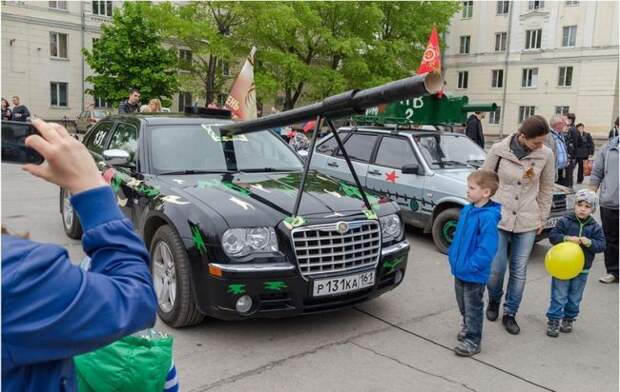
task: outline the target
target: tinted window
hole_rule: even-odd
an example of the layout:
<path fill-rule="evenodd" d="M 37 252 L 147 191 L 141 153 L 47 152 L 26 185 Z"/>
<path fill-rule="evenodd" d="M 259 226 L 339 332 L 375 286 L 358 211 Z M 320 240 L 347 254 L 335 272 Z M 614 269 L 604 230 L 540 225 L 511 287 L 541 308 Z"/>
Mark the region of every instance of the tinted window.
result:
<path fill-rule="evenodd" d="M 417 163 L 411 147 L 406 138 L 384 137 L 380 144 L 375 162 L 375 164 L 383 166 L 401 169 L 403 165 L 408 164 Z"/>
<path fill-rule="evenodd" d="M 130 161 L 134 161 L 135 151 L 136 151 L 138 134 L 136 127 L 129 124 L 121 123 L 117 125 L 117 126 L 112 136 L 108 149 L 120 149 L 129 152 L 130 156 Z"/>
<path fill-rule="evenodd" d="M 375 135 L 361 134 L 353 133 L 355 134 L 351 135 L 344 144 L 344 146 L 350 158 L 361 161 L 368 162 L 370 159 L 374 146 L 377 137 Z M 339 151 L 337 155 L 342 157 L 342 153 Z"/>
<path fill-rule="evenodd" d="M 433 169 L 459 167 L 466 167 L 473 164 L 480 164 L 485 160 L 486 156 L 484 150 L 482 149 L 470 139 L 466 136 L 450 134 L 438 134 L 434 135 L 420 135 L 415 137 L 423 157 Z"/>
<path fill-rule="evenodd" d="M 104 148 L 104 142 L 106 138 L 107 133 L 111 130 L 113 123 L 109 122 L 99 123 L 92 131 L 89 135 L 87 140 L 85 144 L 89 150 L 98 154 L 101 155 Z"/>
<path fill-rule="evenodd" d="M 317 152 L 327 155 L 333 155 L 336 151 L 338 149 L 338 145 L 335 138 L 332 136 L 327 140 L 320 144 L 317 148 Z M 339 137 L 340 135 L 341 140 L 345 139 L 348 134 L 348 132 L 339 132 Z"/>

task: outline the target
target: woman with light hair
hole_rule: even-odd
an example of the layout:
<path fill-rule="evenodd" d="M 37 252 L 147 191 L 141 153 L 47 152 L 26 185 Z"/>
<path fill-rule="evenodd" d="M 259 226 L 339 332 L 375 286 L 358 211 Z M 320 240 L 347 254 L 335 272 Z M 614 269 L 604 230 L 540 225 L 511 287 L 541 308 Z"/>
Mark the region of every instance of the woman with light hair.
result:
<path fill-rule="evenodd" d="M 159 99 L 155 98 L 149 101 L 148 106 L 150 108 L 149 112 L 161 112 L 161 103 Z"/>
<path fill-rule="evenodd" d="M 140 113 L 146 113 L 151 112 L 151 109 L 149 105 L 147 104 L 145 104 L 141 106 L 139 110 Z"/>

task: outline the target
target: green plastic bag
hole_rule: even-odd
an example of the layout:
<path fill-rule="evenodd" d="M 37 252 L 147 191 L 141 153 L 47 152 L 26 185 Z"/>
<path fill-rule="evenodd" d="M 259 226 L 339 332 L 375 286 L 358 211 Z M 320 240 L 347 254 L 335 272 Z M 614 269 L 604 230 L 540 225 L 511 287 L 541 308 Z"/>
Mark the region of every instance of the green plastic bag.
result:
<path fill-rule="evenodd" d="M 115 391 L 150 392 L 160 392 L 164 390 L 165 380 L 172 361 L 172 349 L 173 337 L 163 335 L 161 338 L 151 339 L 134 335 L 130 335 L 95 351 L 74 357 L 79 388 L 79 392 L 111 392 Z"/>

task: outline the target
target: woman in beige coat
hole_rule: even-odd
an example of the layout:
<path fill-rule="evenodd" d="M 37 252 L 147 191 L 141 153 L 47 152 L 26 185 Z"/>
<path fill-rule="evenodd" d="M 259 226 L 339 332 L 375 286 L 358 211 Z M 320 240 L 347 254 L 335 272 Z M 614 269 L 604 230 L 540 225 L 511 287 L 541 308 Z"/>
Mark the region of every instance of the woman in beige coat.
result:
<path fill-rule="evenodd" d="M 483 169 L 494 171 L 498 174 L 500 181 L 499 188 L 493 199 L 502 205 L 502 216 L 499 226 L 499 239 L 498 250 L 492 265 L 491 275 L 487 284 L 489 302 L 486 313 L 487 319 L 494 322 L 497 318 L 503 293 L 503 284 L 506 268 L 509 267 L 509 277 L 504 305 L 502 322 L 509 333 L 518 334 L 520 329 L 515 319 L 525 287 L 527 263 L 537 234 L 541 233 L 550 213 L 555 174 L 555 159 L 551 150 L 543 145 L 550 126 L 542 116 L 531 116 L 523 122 L 518 132 L 494 144 L 488 154 Z"/>

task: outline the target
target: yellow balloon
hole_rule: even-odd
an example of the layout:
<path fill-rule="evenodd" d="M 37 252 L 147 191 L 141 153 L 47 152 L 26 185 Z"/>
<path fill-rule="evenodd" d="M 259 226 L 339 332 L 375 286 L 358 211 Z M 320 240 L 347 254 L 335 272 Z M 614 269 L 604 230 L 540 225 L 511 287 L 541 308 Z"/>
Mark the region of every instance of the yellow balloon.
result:
<path fill-rule="evenodd" d="M 574 278 L 583 270 L 585 258 L 584 254 L 580 246 L 571 242 L 563 242 L 552 247 L 547 253 L 545 259 L 545 268 L 550 275 L 558 279 L 567 280 Z"/>

